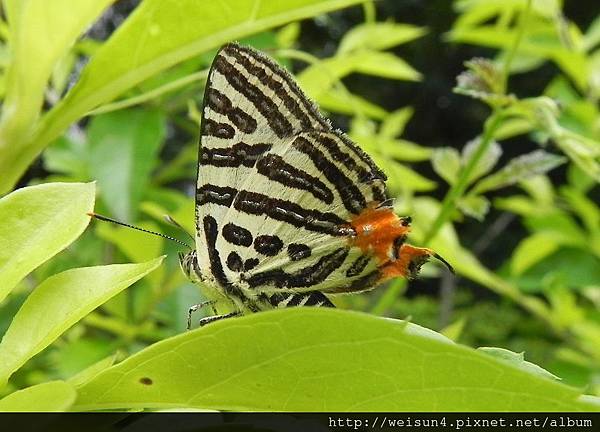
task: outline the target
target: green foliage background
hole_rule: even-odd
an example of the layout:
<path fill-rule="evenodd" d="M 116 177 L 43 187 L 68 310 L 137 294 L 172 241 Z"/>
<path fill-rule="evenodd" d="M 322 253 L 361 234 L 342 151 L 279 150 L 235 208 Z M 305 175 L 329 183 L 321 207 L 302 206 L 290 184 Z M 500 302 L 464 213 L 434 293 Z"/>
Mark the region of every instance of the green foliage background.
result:
<path fill-rule="evenodd" d="M 600 111 L 600 11 L 551 0 L 422 2 L 337 0 L 292 0 L 287 2 L 166 0 L 121 1 L 3 0 L 0 27 L 0 194 L 0 363 L 0 410 L 70 410 L 178 408 L 269 410 L 598 410 L 600 391 Z M 456 267 L 457 277 L 429 264 L 417 281 L 396 280 L 368 294 L 335 298 L 338 310 L 297 309 L 270 312 L 221 322 L 185 333 L 187 307 L 202 300 L 200 289 L 186 281 L 177 264 L 178 244 L 131 230 L 90 222 L 86 212 L 94 210 L 145 228 L 181 238 L 182 233 L 162 219 L 167 213 L 193 233 L 193 198 L 201 101 L 208 67 L 218 47 L 233 39 L 265 51 L 293 71 L 305 92 L 385 170 L 397 213 L 414 217 L 413 243 L 432 247 Z"/>

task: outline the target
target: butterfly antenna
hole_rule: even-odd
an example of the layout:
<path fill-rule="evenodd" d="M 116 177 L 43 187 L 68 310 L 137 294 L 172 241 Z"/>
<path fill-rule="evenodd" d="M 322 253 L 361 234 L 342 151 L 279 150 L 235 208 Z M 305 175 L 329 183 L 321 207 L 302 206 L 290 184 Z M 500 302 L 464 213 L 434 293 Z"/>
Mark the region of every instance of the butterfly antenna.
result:
<path fill-rule="evenodd" d="M 433 253 L 432 256 L 444 264 L 452 274 L 456 274 L 456 273 L 453 267 L 443 258 L 438 254 L 437 253 Z"/>
<path fill-rule="evenodd" d="M 178 228 L 186 234 L 195 242 L 195 238 L 179 223 L 169 215 L 164 215 L 164 219 L 169 223 L 174 226 Z"/>
<path fill-rule="evenodd" d="M 193 248 L 189 245 L 182 241 L 173 237 L 160 233 L 142 228 L 125 223 L 102 215 L 97 214 L 93 212 L 86 213 L 93 218 L 119 225 L 140 231 L 162 237 L 180 244 L 192 250 Z"/>

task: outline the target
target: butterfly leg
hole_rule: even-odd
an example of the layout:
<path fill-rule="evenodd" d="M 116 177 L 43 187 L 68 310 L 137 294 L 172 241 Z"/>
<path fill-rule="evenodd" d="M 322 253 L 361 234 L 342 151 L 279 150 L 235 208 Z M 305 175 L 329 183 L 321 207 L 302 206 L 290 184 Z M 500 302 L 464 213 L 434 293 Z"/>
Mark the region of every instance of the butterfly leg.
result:
<path fill-rule="evenodd" d="M 193 313 L 211 304 L 212 308 L 212 309 L 216 316 L 217 312 L 215 307 L 216 301 L 214 300 L 209 300 L 198 304 L 196 304 L 190 307 L 188 311 L 187 328 L 188 331 L 191 327 L 191 318 Z"/>
<path fill-rule="evenodd" d="M 202 318 L 199 322 L 199 326 L 201 327 L 213 322 L 224 319 L 241 315 L 241 311 L 235 311 L 226 314 L 220 315 L 216 315 Z"/>

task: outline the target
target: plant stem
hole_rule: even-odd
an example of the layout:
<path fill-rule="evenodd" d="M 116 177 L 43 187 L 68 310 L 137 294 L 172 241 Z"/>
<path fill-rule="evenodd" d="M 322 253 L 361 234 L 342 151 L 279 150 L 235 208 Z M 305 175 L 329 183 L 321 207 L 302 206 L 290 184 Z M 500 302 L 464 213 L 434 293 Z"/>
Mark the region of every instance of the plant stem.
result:
<path fill-rule="evenodd" d="M 465 167 L 461 172 L 459 178 L 446 195 L 439 213 L 424 239 L 424 245 L 428 244 L 437 234 L 443 225 L 449 218 L 456 205 L 456 203 L 466 190 L 468 186 L 468 182 L 472 172 L 490 145 L 498 128 L 501 124 L 504 117 L 506 108 L 501 106 L 496 106 L 485 123 L 483 136 L 479 145 Z M 506 56 L 502 71 L 500 86 L 500 94 L 506 95 L 508 79 L 510 72 L 510 66 L 516 54 L 519 45 L 523 37 L 531 5 L 531 0 L 527 0 L 525 7 L 520 17 L 516 36 L 514 42 Z"/>
<path fill-rule="evenodd" d="M 510 67 L 515 56 L 524 34 L 531 6 L 531 0 L 527 0 L 525 7 L 520 16 L 517 32 L 514 42 L 507 54 L 503 66 L 500 90 L 500 93 L 506 95 L 508 86 L 508 78 L 510 74 Z"/>
<path fill-rule="evenodd" d="M 492 142 L 495 134 L 503 119 L 503 109 L 497 107 L 485 123 L 483 136 L 479 145 L 465 167 L 461 172 L 459 177 L 446 195 L 442 204 L 442 207 L 430 229 L 425 235 L 424 244 L 428 244 L 435 236 L 450 216 L 455 207 L 457 201 L 464 193 L 468 186 L 468 182 L 474 169 L 481 158 L 485 153 Z"/>

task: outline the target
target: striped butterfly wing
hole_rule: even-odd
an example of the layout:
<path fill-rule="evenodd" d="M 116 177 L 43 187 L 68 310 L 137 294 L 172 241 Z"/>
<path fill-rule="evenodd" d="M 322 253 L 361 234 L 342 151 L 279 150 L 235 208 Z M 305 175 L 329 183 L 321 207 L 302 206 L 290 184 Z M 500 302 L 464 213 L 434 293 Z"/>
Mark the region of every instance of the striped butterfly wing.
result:
<path fill-rule="evenodd" d="M 385 201 L 385 176 L 367 155 L 339 131 L 335 131 L 297 86 L 289 74 L 265 56 L 252 49 L 229 43 L 219 51 L 211 67 L 204 100 L 196 204 L 198 266 L 208 277 L 208 283 L 220 287 L 226 296 L 240 304 L 256 303 L 249 309 L 258 311 L 261 300 L 273 306 L 304 304 L 329 304 L 323 293 L 357 291 L 371 287 L 379 276 L 375 259 L 350 240 L 357 233 L 349 223 L 374 204 Z"/>

